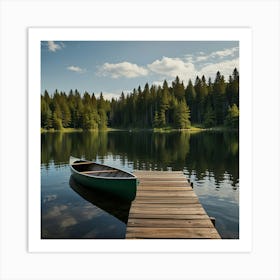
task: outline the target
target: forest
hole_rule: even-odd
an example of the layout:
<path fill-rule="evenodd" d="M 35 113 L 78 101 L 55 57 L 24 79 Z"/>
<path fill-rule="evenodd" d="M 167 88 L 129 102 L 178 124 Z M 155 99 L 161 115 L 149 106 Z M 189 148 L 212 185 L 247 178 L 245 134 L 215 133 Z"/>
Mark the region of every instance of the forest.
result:
<path fill-rule="evenodd" d="M 41 128 L 47 130 L 62 130 L 66 128 L 89 130 L 103 130 L 109 128 L 117 128 L 130 129 L 137 128 L 141 129 L 162 128 L 187 129 L 196 126 L 204 128 L 220 127 L 221 126 L 238 129 L 239 125 L 239 71 L 235 68 L 226 82 L 225 77 L 218 71 L 213 82 L 210 77 L 207 82 L 203 74 L 201 78 L 197 76 L 194 83 L 189 79 L 187 86 L 177 76 L 170 86 L 165 79 L 162 86 L 151 85 L 150 87 L 147 82 L 143 89 L 139 86 L 130 93 L 125 95 L 123 91 L 118 99 L 105 100 L 102 93 L 97 99 L 94 93 L 85 92 L 82 94 L 77 90 L 71 90 L 68 94 L 55 90 L 54 94 L 49 94 L 46 89 L 41 96 Z"/>

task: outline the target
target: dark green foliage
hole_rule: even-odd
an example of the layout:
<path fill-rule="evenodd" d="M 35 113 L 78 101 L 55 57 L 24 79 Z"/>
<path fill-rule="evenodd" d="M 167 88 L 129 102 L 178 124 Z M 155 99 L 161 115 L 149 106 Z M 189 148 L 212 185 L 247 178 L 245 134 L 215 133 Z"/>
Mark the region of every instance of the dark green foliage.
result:
<path fill-rule="evenodd" d="M 227 85 L 226 93 L 229 104 L 231 107 L 234 103 L 235 104 L 238 106 L 239 106 L 239 74 L 236 68 L 235 68 L 233 72 L 233 75 L 229 77 L 229 81 Z"/>
<path fill-rule="evenodd" d="M 50 109 L 48 101 L 49 103 L 49 101 L 42 96 L 41 97 L 41 127 L 47 129 L 48 129 L 52 127 L 52 111 Z"/>
<path fill-rule="evenodd" d="M 68 127 L 75 128 L 81 128 L 85 130 L 96 129 L 106 129 L 107 127 L 108 115 L 110 111 L 110 102 L 104 100 L 102 92 L 99 99 L 96 99 L 94 94 L 90 95 L 89 93 L 85 92 L 82 97 L 78 91 L 73 92 L 73 90 L 70 91 L 68 96 L 63 92 L 58 93 L 57 89 L 51 97 L 46 90 L 41 97 L 41 127 L 47 129 L 52 128 L 56 130 L 61 130 Z"/>
<path fill-rule="evenodd" d="M 180 101 L 179 101 L 178 105 L 175 107 L 174 120 L 174 124 L 176 128 L 183 129 L 190 128 L 191 125 L 190 120 L 190 111 L 184 100 Z"/>
<path fill-rule="evenodd" d="M 153 122 L 153 127 L 158 128 L 156 127 L 160 127 L 160 125 L 158 113 L 159 112 L 155 111 L 155 114 Z"/>
<path fill-rule="evenodd" d="M 58 115 L 57 116 L 56 110 L 53 115 L 53 125 L 52 127 L 56 130 L 61 130 L 63 129 L 62 120 Z"/>
<path fill-rule="evenodd" d="M 180 82 L 178 75 L 175 80 L 172 84 L 173 94 L 175 98 L 179 101 L 182 101 L 184 99 L 185 95 L 185 90 L 183 82 Z"/>
<path fill-rule="evenodd" d="M 239 110 L 236 104 L 233 104 L 232 106 L 228 108 L 228 111 L 225 122 L 226 126 L 230 127 L 231 128 L 238 128 L 239 126 Z"/>
<path fill-rule="evenodd" d="M 206 111 L 204 115 L 204 125 L 207 129 L 208 128 L 212 127 L 216 125 L 216 122 L 215 113 L 212 107 L 209 105 L 206 109 Z"/>
<path fill-rule="evenodd" d="M 170 88 L 166 80 L 164 81 L 162 86 L 150 86 L 146 83 L 143 90 L 140 86 L 127 95 L 122 92 L 119 99 L 105 100 L 101 92 L 99 99 L 95 97 L 94 92 L 90 95 L 87 91 L 82 95 L 76 90 L 71 90 L 67 96 L 63 91 L 59 93 L 56 89 L 54 93 L 51 97 L 46 90 L 41 97 L 41 127 L 46 129 L 55 128 L 53 129 L 72 128 L 81 128 L 85 130 L 98 129 L 104 130 L 108 126 L 118 128 L 157 128 L 172 127 L 181 129 L 190 127 L 192 123 L 208 128 L 218 125 L 226 125 L 233 128 L 238 127 L 239 114 L 238 110 L 239 102 L 239 73 L 235 68 L 227 83 L 224 76 L 218 71 L 213 84 L 210 78 L 207 83 L 204 74 L 201 78 L 197 76 L 194 85 L 190 79 L 186 88 L 177 75 Z"/>
<path fill-rule="evenodd" d="M 197 105 L 196 96 L 196 92 L 193 85 L 191 80 L 189 80 L 188 85 L 185 92 L 186 100 L 188 105 L 190 106 L 191 110 L 191 121 L 192 123 L 196 123 L 197 121 Z"/>
<path fill-rule="evenodd" d="M 213 87 L 214 95 L 213 93 L 214 108 L 216 119 L 218 125 L 222 125 L 226 116 L 228 104 L 228 102 L 226 99 L 226 84 L 224 78 L 225 77 L 221 75 L 219 71 L 218 70 L 216 77 Z"/>

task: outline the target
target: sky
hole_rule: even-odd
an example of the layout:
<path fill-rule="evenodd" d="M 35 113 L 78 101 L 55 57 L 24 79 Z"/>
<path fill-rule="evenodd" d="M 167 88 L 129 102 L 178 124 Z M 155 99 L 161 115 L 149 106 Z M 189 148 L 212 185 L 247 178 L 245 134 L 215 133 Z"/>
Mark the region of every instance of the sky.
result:
<path fill-rule="evenodd" d="M 170 86 L 177 76 L 186 86 L 190 78 L 194 82 L 196 77 L 204 75 L 207 81 L 210 76 L 213 82 L 218 70 L 227 80 L 235 68 L 239 69 L 239 41 L 41 41 L 41 94 L 46 90 L 51 94 L 56 90 L 68 93 L 72 89 L 76 89 L 82 94 L 86 91 L 90 93 L 95 93 L 97 98 L 101 91 L 106 99 L 118 98 L 123 91 L 126 94 L 132 92 L 134 88 L 144 88 L 145 83 L 158 85 L 162 85 L 165 79 Z"/>

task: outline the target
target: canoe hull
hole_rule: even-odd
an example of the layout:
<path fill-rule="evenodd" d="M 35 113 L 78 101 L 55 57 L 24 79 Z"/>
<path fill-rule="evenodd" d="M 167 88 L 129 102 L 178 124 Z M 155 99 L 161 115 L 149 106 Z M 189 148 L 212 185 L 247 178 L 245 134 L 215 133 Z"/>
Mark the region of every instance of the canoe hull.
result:
<path fill-rule="evenodd" d="M 127 178 L 106 178 L 90 176 L 85 175 L 78 172 L 71 166 L 71 172 L 74 179 L 79 183 L 87 187 L 111 194 L 127 201 L 132 201 L 135 199 L 137 188 L 137 177 Z"/>

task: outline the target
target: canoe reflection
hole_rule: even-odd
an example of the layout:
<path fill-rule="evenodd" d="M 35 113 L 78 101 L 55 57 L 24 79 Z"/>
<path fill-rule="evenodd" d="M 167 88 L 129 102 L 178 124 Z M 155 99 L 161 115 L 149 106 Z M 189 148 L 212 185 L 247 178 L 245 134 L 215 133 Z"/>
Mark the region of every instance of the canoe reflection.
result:
<path fill-rule="evenodd" d="M 72 174 L 69 181 L 69 183 L 70 187 L 78 194 L 84 199 L 88 201 L 97 207 L 101 209 L 111 215 L 115 217 L 126 224 L 128 220 L 129 210 L 130 210 L 131 202 L 129 202 L 124 200 L 120 200 L 120 199 L 116 197 L 103 192 L 91 189 L 81 185 L 77 182 L 75 180 Z"/>

